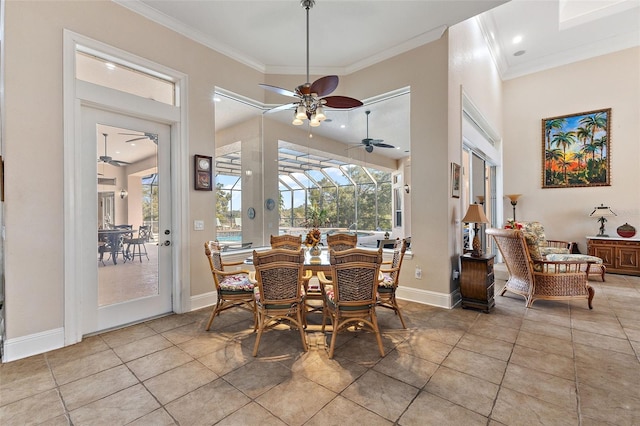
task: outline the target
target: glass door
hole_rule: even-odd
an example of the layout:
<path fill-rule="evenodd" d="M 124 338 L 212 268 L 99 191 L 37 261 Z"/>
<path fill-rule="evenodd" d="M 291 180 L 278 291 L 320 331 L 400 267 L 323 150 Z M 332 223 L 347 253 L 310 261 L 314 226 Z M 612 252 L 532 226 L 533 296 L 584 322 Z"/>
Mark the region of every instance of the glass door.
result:
<path fill-rule="evenodd" d="M 163 124 L 87 107 L 83 107 L 82 140 L 91 145 L 93 156 L 89 159 L 97 185 L 82 203 L 93 206 L 87 224 L 85 240 L 87 247 L 98 247 L 94 250 L 87 250 L 85 262 L 94 265 L 83 296 L 83 334 L 104 330 L 166 313 L 171 311 L 171 250 L 170 127 Z"/>

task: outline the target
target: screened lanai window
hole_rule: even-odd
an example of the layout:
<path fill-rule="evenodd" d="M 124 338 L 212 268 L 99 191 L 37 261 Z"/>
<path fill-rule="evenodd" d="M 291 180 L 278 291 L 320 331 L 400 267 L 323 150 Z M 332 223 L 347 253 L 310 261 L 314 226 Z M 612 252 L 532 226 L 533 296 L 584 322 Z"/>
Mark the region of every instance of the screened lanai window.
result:
<path fill-rule="evenodd" d="M 310 212 L 316 209 L 325 210 L 328 220 L 322 227 L 357 230 L 392 230 L 392 196 L 391 173 L 348 163 L 318 155 L 300 152 L 289 147 L 279 151 L 279 173 L 281 206 L 280 217 L 280 228 L 296 228 L 303 227 Z"/>

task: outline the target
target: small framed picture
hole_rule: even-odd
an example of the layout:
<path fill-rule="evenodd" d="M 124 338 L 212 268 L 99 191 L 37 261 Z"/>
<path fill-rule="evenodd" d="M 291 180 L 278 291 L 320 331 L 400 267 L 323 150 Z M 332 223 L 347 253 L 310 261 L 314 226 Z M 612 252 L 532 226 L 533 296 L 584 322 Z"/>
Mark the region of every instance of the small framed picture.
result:
<path fill-rule="evenodd" d="M 194 183 L 195 190 L 201 190 L 212 191 L 212 157 L 208 156 L 196 155 L 194 157 L 194 168 L 195 172 Z"/>
<path fill-rule="evenodd" d="M 461 166 L 455 163 L 451 163 L 451 196 L 454 198 L 460 198 L 460 192 L 461 178 L 460 174 L 461 170 Z"/>

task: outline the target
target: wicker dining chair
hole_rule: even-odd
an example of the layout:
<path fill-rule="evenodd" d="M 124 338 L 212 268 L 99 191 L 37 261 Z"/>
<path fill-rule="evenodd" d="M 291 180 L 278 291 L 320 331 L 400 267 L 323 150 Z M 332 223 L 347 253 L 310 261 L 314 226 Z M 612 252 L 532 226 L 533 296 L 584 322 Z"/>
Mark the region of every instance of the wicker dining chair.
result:
<path fill-rule="evenodd" d="M 245 309 L 251 311 L 254 319 L 254 332 L 257 328 L 257 324 L 256 305 L 254 293 L 254 285 L 250 279 L 251 272 L 247 270 L 243 270 L 225 271 L 225 267 L 235 266 L 243 264 L 243 262 L 229 262 L 225 263 L 222 261 L 220 244 L 216 241 L 209 241 L 204 243 L 205 253 L 209 263 L 217 293 L 217 301 L 214 307 L 206 327 L 207 332 L 209 330 L 215 317 L 225 310 L 236 307 Z"/>
<path fill-rule="evenodd" d="M 253 251 L 253 260 L 257 290 L 255 298 L 257 307 L 258 331 L 253 352 L 253 356 L 257 355 L 261 338 L 264 331 L 285 321 L 289 322 L 291 326 L 299 330 L 304 351 L 308 350 L 304 332 L 302 312 L 304 308 L 304 298 L 302 290 L 304 259 L 304 250 L 273 249 L 262 252 Z"/>
<path fill-rule="evenodd" d="M 336 233 L 327 235 L 327 245 L 330 250 L 339 251 L 355 248 L 357 244 L 357 234 Z"/>
<path fill-rule="evenodd" d="M 407 243 L 405 239 L 396 239 L 394 244 L 393 253 L 393 259 L 389 262 L 383 262 L 380 270 L 381 278 L 378 288 L 377 306 L 385 308 L 392 309 L 398 316 L 403 326 L 406 330 L 406 325 L 396 299 L 396 292 L 398 285 L 403 258 L 407 248 Z"/>
<path fill-rule="evenodd" d="M 294 235 L 284 234 L 276 236 L 272 235 L 270 237 L 270 244 L 272 249 L 280 248 L 290 250 L 299 250 L 302 246 L 302 235 Z"/>
<path fill-rule="evenodd" d="M 329 352 L 329 358 L 333 358 L 337 334 L 353 326 L 358 329 L 362 328 L 372 331 L 375 335 L 381 356 L 385 355 L 376 315 L 376 291 L 378 287 L 380 265 L 382 261 L 382 248 L 376 251 L 356 248 L 340 251 L 331 250 L 330 254 L 331 272 L 333 279 L 329 280 L 321 270 L 318 274 L 318 278 L 323 286 L 326 299 L 325 315 L 323 315 L 322 330 L 324 332 L 327 314 L 330 318 L 333 328 Z"/>
<path fill-rule="evenodd" d="M 588 308 L 592 310 L 592 302 L 594 295 L 594 290 L 588 283 L 588 273 L 592 262 L 582 260 L 566 261 L 548 261 L 541 258 L 535 259 L 531 256 L 530 251 L 537 249 L 537 239 L 531 238 L 531 243 L 527 242 L 526 236 L 521 230 L 488 228 L 485 233 L 493 237 L 504 259 L 510 276 L 501 294 L 509 291 L 524 297 L 527 308 L 531 307 L 535 300 L 551 300 L 588 299 Z"/>

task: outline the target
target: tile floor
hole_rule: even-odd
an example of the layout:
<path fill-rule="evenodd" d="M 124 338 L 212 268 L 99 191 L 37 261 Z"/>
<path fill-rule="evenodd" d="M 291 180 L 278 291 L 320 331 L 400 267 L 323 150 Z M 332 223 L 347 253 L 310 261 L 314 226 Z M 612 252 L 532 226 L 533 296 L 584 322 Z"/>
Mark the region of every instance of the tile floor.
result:
<path fill-rule="evenodd" d="M 530 310 L 517 295 L 497 296 L 497 307 L 490 315 L 460 308 L 448 310 L 403 302 L 408 329 L 403 331 L 393 313 L 385 310 L 378 314 L 387 356 L 380 359 L 373 336 L 362 332 L 341 333 L 334 361 L 327 358 L 327 339 L 314 324 L 307 332 L 309 353 L 302 352 L 298 333 L 284 328 L 265 333 L 257 358 L 250 356 L 255 337 L 246 311 L 227 311 L 215 320 L 211 333 L 203 330 L 210 310 L 171 316 L 91 337 L 76 345 L 0 366 L 0 425 L 46 424 L 51 425 L 257 425 L 387 425 L 522 425 L 537 424 L 600 425 L 640 425 L 640 278 L 608 274 L 606 283 L 590 280 L 596 289 L 593 311 L 588 310 L 586 301 L 560 302 L 537 301 Z"/>

